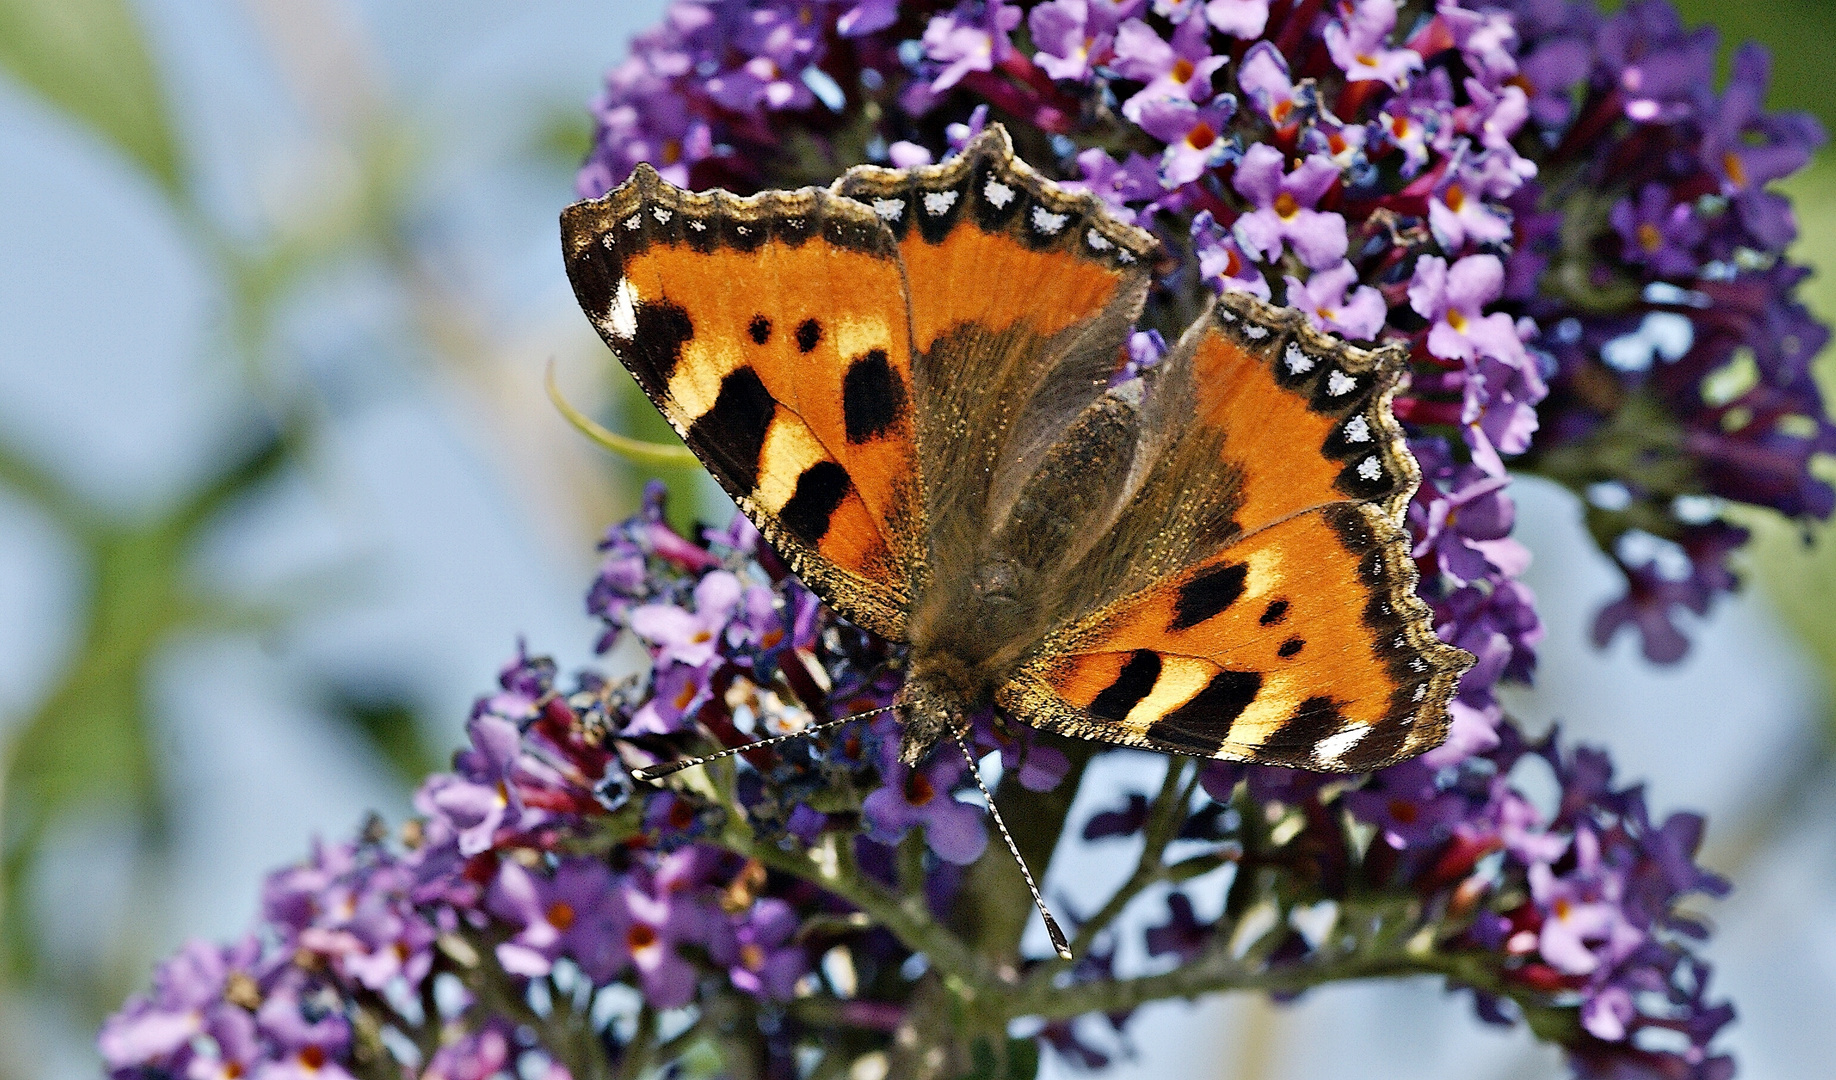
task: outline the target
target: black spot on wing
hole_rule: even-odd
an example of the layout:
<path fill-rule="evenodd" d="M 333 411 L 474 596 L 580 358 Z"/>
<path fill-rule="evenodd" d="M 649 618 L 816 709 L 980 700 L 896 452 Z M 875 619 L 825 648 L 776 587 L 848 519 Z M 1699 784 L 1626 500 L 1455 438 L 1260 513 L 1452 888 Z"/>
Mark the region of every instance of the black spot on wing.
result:
<path fill-rule="evenodd" d="M 1277 599 L 1269 604 L 1258 621 L 1264 626 L 1271 626 L 1279 624 L 1286 618 L 1290 605 L 1289 601 L 1285 599 Z"/>
<path fill-rule="evenodd" d="M 852 482 L 845 468 L 833 461 L 822 461 L 810 466 L 800 475 L 792 497 L 779 512 L 779 519 L 785 528 L 808 544 L 814 545 L 827 533 L 833 513 L 852 490 Z"/>
<path fill-rule="evenodd" d="M 775 401 L 751 367 L 742 367 L 726 375 L 713 407 L 690 425 L 687 442 L 703 451 L 712 467 L 723 474 L 730 488 L 744 494 L 757 487 L 761 452 L 776 409 Z"/>
<path fill-rule="evenodd" d="M 847 441 L 852 444 L 860 444 L 883 436 L 899 422 L 907 407 L 907 396 L 904 384 L 893 369 L 887 353 L 881 349 L 873 349 L 853 361 L 845 374 L 843 384 L 843 411 Z"/>
<path fill-rule="evenodd" d="M 1174 616 L 1168 627 L 1169 631 L 1180 631 L 1188 629 L 1212 618 L 1226 609 L 1238 599 L 1244 590 L 1248 569 L 1248 565 L 1239 563 L 1217 566 L 1203 571 L 1180 587 L 1176 598 Z"/>
<path fill-rule="evenodd" d="M 822 329 L 819 323 L 814 319 L 806 319 L 798 325 L 795 331 L 795 339 L 800 352 L 809 353 L 814 349 L 821 339 Z"/>
<path fill-rule="evenodd" d="M 1289 638 L 1278 649 L 1278 655 L 1284 658 L 1290 658 L 1301 652 L 1305 645 L 1305 640 L 1298 638 Z"/>
<path fill-rule="evenodd" d="M 755 314 L 748 325 L 748 333 L 755 344 L 764 345 L 771 339 L 772 325 L 769 319 L 762 314 Z"/>
<path fill-rule="evenodd" d="M 1197 694 L 1150 726 L 1145 733 L 1148 738 L 1203 754 L 1213 753 L 1224 745 L 1234 722 L 1255 698 L 1261 688 L 1262 676 L 1255 672 L 1219 671 Z"/>
<path fill-rule="evenodd" d="M 1090 704 L 1087 711 L 1098 718 L 1115 721 L 1122 721 L 1134 707 L 1151 692 L 1160 674 L 1162 665 L 1159 655 L 1151 650 L 1141 649 L 1135 651 L 1124 665 L 1115 681 L 1101 692 Z"/>
<path fill-rule="evenodd" d="M 635 331 L 628 343 L 618 338 L 613 342 L 626 366 L 653 397 L 662 394 L 681 359 L 682 347 L 695 336 L 694 326 L 685 308 L 665 298 L 660 298 L 635 305 Z"/>

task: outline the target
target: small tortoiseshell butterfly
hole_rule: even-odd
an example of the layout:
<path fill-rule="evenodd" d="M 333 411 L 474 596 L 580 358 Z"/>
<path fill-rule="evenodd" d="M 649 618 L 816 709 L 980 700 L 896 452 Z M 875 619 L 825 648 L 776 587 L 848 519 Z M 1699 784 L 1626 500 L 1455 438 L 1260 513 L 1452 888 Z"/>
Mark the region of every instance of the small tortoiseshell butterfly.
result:
<path fill-rule="evenodd" d="M 1143 306 L 1158 245 L 1148 233 L 1115 220 L 1094 197 L 1061 189 L 1015 158 L 1005 131 L 993 126 L 949 163 L 909 169 L 854 168 L 828 188 L 738 196 L 677 190 L 644 165 L 607 197 L 570 206 L 561 217 L 567 269 L 583 309 L 659 409 L 801 579 L 839 614 L 910 649 L 899 709 L 908 764 L 989 706 L 1037 728 L 1079 738 L 1190 755 L 1345 772 L 1375 769 L 1437 746 L 1446 731 L 1448 701 L 1471 656 L 1435 638 L 1400 517 L 1420 477 L 1389 404 L 1406 359 L 1399 350 L 1361 351 L 1311 329 L 1299 315 L 1235 293 L 1217 300 L 1155 368 L 1117 382 L 1128 334 Z"/>

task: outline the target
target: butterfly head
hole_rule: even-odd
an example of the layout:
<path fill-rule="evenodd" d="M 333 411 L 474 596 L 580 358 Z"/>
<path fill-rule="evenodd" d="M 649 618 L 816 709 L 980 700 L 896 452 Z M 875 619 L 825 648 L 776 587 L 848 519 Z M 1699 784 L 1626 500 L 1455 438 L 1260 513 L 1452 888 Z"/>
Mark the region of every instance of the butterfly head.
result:
<path fill-rule="evenodd" d="M 901 723 L 901 763 L 914 767 L 924 758 L 934 744 L 967 729 L 976 704 L 976 696 L 970 686 L 969 670 L 964 665 L 944 655 L 915 661 L 897 698 L 897 714 Z"/>

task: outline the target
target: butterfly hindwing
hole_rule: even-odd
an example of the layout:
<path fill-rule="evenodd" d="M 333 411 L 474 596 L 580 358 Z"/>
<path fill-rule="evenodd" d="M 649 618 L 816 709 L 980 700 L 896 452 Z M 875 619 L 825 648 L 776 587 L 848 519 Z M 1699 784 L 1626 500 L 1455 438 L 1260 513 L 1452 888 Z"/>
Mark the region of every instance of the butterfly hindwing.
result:
<path fill-rule="evenodd" d="M 922 559 L 906 287 L 893 237 L 871 210 L 816 189 L 739 198 L 723 192 L 684 193 L 641 165 L 630 180 L 602 200 L 576 204 L 563 215 L 564 246 L 577 296 L 603 337 L 677 431 L 803 579 L 834 607 L 863 625 L 893 639 L 903 638 L 913 578 Z"/>
<path fill-rule="evenodd" d="M 1204 756 L 1345 771 L 1374 768 L 1435 745 L 1445 733 L 1447 703 L 1470 656 L 1435 639 L 1426 606 L 1415 595 L 1416 573 L 1400 518 L 1419 476 L 1388 406 L 1402 357 L 1352 348 L 1307 328 L 1297 315 L 1233 294 L 1181 340 L 1157 378 L 1145 423 L 1160 434 L 1149 475 L 1110 534 L 1093 552 L 1092 570 L 1111 569 L 1091 591 L 1112 598 L 1054 629 L 1002 692 L 1002 704 L 1038 726 L 1076 736 Z"/>

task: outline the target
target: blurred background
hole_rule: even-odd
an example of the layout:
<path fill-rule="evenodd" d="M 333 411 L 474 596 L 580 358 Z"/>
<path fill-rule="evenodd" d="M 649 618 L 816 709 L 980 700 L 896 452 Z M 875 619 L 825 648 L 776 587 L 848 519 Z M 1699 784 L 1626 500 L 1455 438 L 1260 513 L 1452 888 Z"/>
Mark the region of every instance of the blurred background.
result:
<path fill-rule="evenodd" d="M 660 17 L 658 0 L 0 0 L 0 1079 L 95 1077 L 94 1026 L 187 936 L 231 937 L 251 924 L 265 872 L 301 856 L 314 837 L 348 834 L 371 810 L 400 821 L 420 776 L 446 763 L 473 700 L 522 636 L 570 669 L 590 661 L 595 630 L 581 604 L 601 530 L 633 507 L 644 476 L 598 452 L 562 422 L 541 392 L 550 359 L 572 400 L 626 433 L 656 435 L 658 420 L 579 315 L 561 269 L 555 221 L 590 133 L 585 105 L 630 35 Z M 1709 812 L 1708 864 L 1736 881 L 1734 897 L 1711 908 L 1718 987 L 1742 1014 L 1726 1041 L 1748 1078 L 1827 1076 L 1836 1045 L 1836 696 L 1836 544 L 1757 514 L 1745 593 L 1695 625 L 1696 649 L 1676 668 L 1649 668 L 1628 635 L 1603 652 L 1585 643 L 1592 612 L 1618 588 L 1565 492 L 1521 482 L 1519 534 L 1538 557 L 1529 575 L 1548 626 L 1537 687 L 1509 700 L 1520 717 L 1611 746 L 1624 778 L 1647 781 L 1655 807 Z M 1245 998 L 1152 1008 L 1132 1028 L 1138 1056 L 1112 1074 L 1269 1080 L 1318 1076 L 1530 1078 L 1562 1075 L 1559 1057 L 1519 1033 L 1488 1029 L 1427 981 L 1329 988 L 1284 1008 Z M 1726 48 L 1751 36 L 1776 55 L 1773 106 L 1811 109 L 1836 131 L 1836 6 L 1820 0 L 1680 1 L 1690 20 L 1717 19 Z M 1825 271 L 1804 292 L 1821 317 L 1836 320 L 1836 154 L 1788 184 L 1803 232 L 1796 257 Z M 718 510 L 711 491 L 679 473 L 677 514 Z"/>

